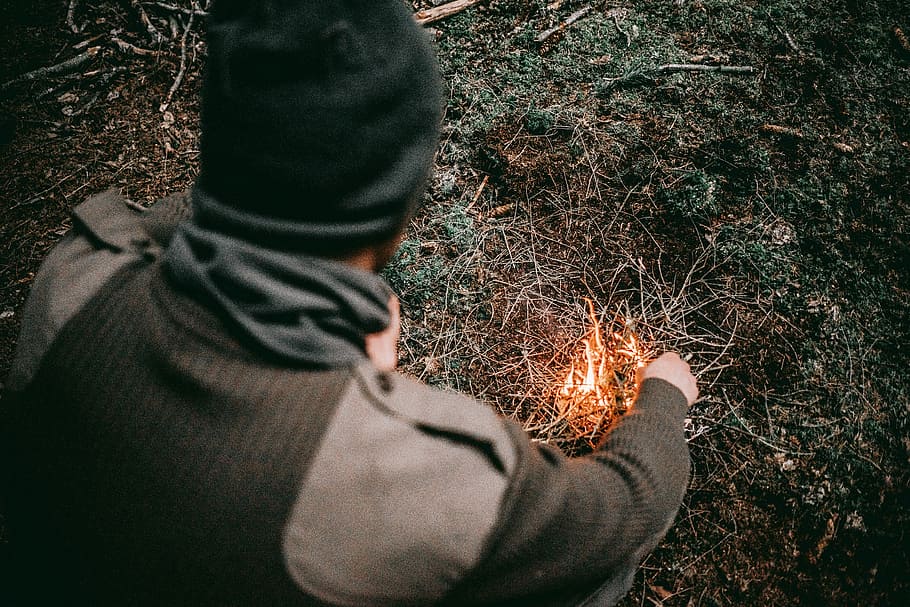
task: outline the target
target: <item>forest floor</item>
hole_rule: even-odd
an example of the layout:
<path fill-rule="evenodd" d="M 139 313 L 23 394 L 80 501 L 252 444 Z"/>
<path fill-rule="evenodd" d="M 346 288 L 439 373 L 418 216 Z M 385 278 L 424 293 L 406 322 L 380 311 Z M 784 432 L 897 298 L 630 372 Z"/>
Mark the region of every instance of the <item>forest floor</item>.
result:
<path fill-rule="evenodd" d="M 633 331 L 650 351 L 674 348 L 688 356 L 703 392 L 686 421 L 694 473 L 677 524 L 641 568 L 625 605 L 899 605 L 910 590 L 910 355 L 910 4 L 904 1 L 808 0 L 668 0 L 605 2 L 489 0 L 431 25 L 448 93 L 443 139 L 426 202 L 386 274 L 404 304 L 400 369 L 430 383 L 470 393 L 524 424 L 535 438 L 583 453 L 595 436 L 580 435 L 554 413 L 553 400 L 588 328 L 588 303 L 610 330 Z M 69 227 L 68 211 L 88 195 L 114 187 L 141 205 L 190 186 L 198 167 L 198 99 L 204 55 L 204 17 L 143 1 L 157 40 L 129 2 L 77 3 L 69 26 L 66 1 L 0 4 L 0 377 L 8 370 L 29 285 L 42 257 Z M 16 83 L 20 74 L 82 56 L 75 68 Z M 186 75 L 164 107 L 182 62 Z"/>

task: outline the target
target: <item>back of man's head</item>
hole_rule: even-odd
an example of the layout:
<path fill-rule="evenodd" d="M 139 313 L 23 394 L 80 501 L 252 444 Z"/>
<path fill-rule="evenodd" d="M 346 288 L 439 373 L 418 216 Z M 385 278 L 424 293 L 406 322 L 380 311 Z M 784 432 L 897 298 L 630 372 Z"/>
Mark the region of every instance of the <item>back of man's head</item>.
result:
<path fill-rule="evenodd" d="M 291 246 L 319 254 L 344 253 L 389 240 L 400 230 L 422 191 L 437 143 L 441 108 L 441 89 L 435 57 L 426 33 L 419 28 L 401 0 L 341 1 L 311 0 L 216 0 L 208 25 L 209 56 L 202 97 L 201 171 L 197 188 L 230 209 L 265 220 L 298 224 L 304 237 Z"/>

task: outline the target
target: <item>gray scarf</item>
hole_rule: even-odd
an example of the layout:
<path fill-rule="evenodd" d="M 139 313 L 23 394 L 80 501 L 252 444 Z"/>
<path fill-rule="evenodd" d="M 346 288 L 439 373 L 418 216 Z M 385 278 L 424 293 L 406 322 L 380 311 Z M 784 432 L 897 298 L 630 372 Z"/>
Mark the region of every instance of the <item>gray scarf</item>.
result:
<path fill-rule="evenodd" d="M 194 218 L 179 224 L 163 257 L 164 265 L 178 285 L 221 311 L 237 329 L 271 353 L 301 366 L 325 368 L 355 364 L 365 357 L 364 335 L 384 330 L 390 322 L 388 303 L 392 291 L 379 276 L 343 263 L 295 251 L 294 247 L 313 226 L 300 226 L 291 221 L 257 216 L 222 204 L 198 187 L 192 191 Z"/>

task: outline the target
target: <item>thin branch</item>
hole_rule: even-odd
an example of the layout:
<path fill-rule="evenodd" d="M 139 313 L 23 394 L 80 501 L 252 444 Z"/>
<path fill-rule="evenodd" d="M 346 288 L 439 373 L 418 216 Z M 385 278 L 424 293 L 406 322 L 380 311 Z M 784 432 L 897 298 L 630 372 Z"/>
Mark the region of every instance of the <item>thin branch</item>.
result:
<path fill-rule="evenodd" d="M 756 68 L 748 66 L 712 65 L 694 64 L 666 64 L 654 68 L 636 71 L 630 73 L 623 76 L 607 80 L 605 89 L 608 90 L 647 82 L 661 75 L 682 72 L 713 72 L 731 74 L 752 74 L 757 72 Z"/>
<path fill-rule="evenodd" d="M 20 75 L 0 86 L 0 91 L 4 91 L 17 84 L 71 73 L 77 70 L 97 54 L 101 48 L 99 45 L 88 49 L 83 53 L 57 64 L 37 69 Z"/>
<path fill-rule="evenodd" d="M 188 36 L 191 30 L 195 16 L 192 12 L 187 21 L 181 41 L 181 49 L 180 66 L 176 77 L 172 85 L 169 90 L 165 100 L 158 109 L 163 113 L 167 110 L 175 93 L 181 85 L 185 75 L 187 60 L 186 44 Z"/>
<path fill-rule="evenodd" d="M 770 12 L 766 11 L 767 16 L 784 39 L 788 47 L 793 51 L 798 54 L 800 53 L 800 49 L 790 33 L 783 29 L 772 16 Z"/>
<path fill-rule="evenodd" d="M 132 44 L 113 35 L 110 40 L 120 51 L 139 56 L 159 56 L 163 53 L 160 51 L 142 48 Z"/>
<path fill-rule="evenodd" d="M 792 138 L 801 139 L 803 138 L 803 134 L 800 130 L 788 127 L 768 123 L 761 125 L 760 129 L 763 133 L 787 136 Z"/>
<path fill-rule="evenodd" d="M 106 34 L 97 34 L 86 39 L 78 43 L 74 44 L 72 48 L 76 50 L 80 50 L 83 48 L 87 47 L 101 38 Z"/>
<path fill-rule="evenodd" d="M 203 17 L 207 17 L 210 13 L 195 6 L 192 8 L 187 8 L 162 2 L 154 2 L 152 3 L 146 3 L 171 12 L 177 12 L 189 15 L 193 15 Z"/>
<path fill-rule="evenodd" d="M 473 198 L 470 202 L 465 209 L 466 213 L 473 208 L 480 198 L 481 195 L 487 185 L 489 181 L 489 175 L 485 175 Z"/>
<path fill-rule="evenodd" d="M 589 5 L 574 12 L 562 23 L 539 34 L 535 40 L 538 43 L 542 43 L 555 34 L 561 32 L 588 14 L 593 8 Z"/>
<path fill-rule="evenodd" d="M 625 30 L 621 27 L 619 19 L 620 15 L 625 12 L 624 9 L 611 9 L 609 12 L 612 17 L 615 26 L 618 31 L 625 36 L 626 40 L 626 48 L 629 48 L 631 45 L 632 38 L 628 31 Z"/>
<path fill-rule="evenodd" d="M 414 17 L 418 24 L 425 25 L 441 20 L 445 18 L 463 11 L 481 2 L 481 0 L 455 0 L 445 4 L 417 12 Z"/>
<path fill-rule="evenodd" d="M 893 26 L 892 32 L 898 45 L 902 48 L 905 52 L 910 53 L 910 41 L 908 41 L 908 38 L 904 31 L 898 26 Z"/>
<path fill-rule="evenodd" d="M 69 0 L 69 2 L 66 17 L 66 23 L 70 28 L 72 32 L 78 34 L 82 32 L 82 26 L 76 25 L 75 20 L 75 15 L 76 5 L 78 0 Z"/>
<path fill-rule="evenodd" d="M 154 42 L 159 43 L 165 39 L 154 25 L 139 0 L 130 0 L 130 3 L 136 12 L 139 19 L 144 26 Z"/>

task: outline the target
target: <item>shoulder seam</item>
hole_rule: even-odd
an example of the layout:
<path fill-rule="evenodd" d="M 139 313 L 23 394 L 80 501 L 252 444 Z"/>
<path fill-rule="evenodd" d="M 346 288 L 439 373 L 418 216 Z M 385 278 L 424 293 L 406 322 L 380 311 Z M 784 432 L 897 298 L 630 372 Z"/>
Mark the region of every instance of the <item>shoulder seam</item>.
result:
<path fill-rule="evenodd" d="M 379 410 L 393 418 L 412 427 L 422 433 L 473 449 L 481 454 L 484 458 L 494 469 L 505 477 L 510 477 L 506 464 L 497 452 L 495 444 L 491 441 L 482 439 L 472 435 L 439 425 L 435 425 L 415 419 L 391 408 L 380 399 L 375 396 L 365 383 L 361 374 L 357 373 L 357 380 L 362 391 L 371 403 Z"/>

